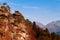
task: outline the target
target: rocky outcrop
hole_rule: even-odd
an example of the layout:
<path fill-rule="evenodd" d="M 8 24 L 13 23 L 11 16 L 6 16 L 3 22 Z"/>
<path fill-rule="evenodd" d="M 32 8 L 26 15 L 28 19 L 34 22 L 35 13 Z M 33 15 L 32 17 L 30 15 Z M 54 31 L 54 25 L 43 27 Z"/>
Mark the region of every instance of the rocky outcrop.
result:
<path fill-rule="evenodd" d="M 33 31 L 31 27 L 27 26 L 26 25 L 25 20 L 21 13 L 19 11 L 15 11 L 15 13 L 13 14 L 8 11 L 5 6 L 0 6 L 0 40 L 36 40 L 36 35 L 34 31 Z M 3 11 L 2 8 L 1 7 L 3 7 Z M 7 11 L 5 11 L 6 8 Z"/>

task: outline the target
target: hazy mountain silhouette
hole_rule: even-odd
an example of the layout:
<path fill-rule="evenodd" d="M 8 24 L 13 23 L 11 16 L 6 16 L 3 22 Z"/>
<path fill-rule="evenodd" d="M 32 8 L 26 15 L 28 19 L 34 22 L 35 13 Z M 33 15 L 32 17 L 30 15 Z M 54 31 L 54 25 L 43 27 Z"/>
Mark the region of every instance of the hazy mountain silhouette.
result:
<path fill-rule="evenodd" d="M 48 23 L 46 26 L 46 29 L 47 27 L 49 31 L 52 32 L 60 32 L 60 21 L 53 21 L 55 22 Z"/>
<path fill-rule="evenodd" d="M 49 23 L 46 25 L 41 24 L 43 23 L 36 22 L 37 25 L 39 25 L 39 27 L 44 29 L 47 28 L 48 28 L 49 32 L 55 32 L 56 34 L 60 34 L 60 21 L 54 21 Z"/>
<path fill-rule="evenodd" d="M 41 24 L 43 23 L 37 22 L 35 23 L 41 28 L 45 29 L 45 25 Z"/>

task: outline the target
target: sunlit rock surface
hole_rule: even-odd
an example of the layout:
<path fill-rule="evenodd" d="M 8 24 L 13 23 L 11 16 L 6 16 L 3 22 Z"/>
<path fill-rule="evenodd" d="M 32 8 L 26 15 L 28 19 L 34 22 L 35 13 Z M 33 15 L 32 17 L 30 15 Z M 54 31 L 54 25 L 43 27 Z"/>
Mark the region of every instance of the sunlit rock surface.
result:
<path fill-rule="evenodd" d="M 6 7 L 0 5 L 0 40 L 36 40 L 36 36 L 34 31 L 33 31 L 31 27 L 24 25 L 26 24 L 25 21 L 24 16 L 23 18 L 22 14 L 17 11 L 16 10 L 14 14 L 10 13 Z"/>

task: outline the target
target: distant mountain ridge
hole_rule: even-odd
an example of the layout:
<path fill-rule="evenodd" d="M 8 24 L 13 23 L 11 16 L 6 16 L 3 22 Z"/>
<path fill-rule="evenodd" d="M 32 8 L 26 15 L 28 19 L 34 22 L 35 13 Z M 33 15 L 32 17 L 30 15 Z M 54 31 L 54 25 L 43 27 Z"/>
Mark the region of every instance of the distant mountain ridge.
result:
<path fill-rule="evenodd" d="M 60 21 L 53 21 L 55 22 L 48 23 L 46 26 L 46 29 L 47 27 L 49 31 L 52 32 L 60 32 Z"/>
<path fill-rule="evenodd" d="M 36 22 L 37 26 L 38 24 L 40 28 L 44 28 L 42 29 L 48 28 L 49 32 L 55 32 L 56 34 L 60 34 L 60 21 L 58 20 L 59 21 L 54 21 L 47 24 L 48 25 L 43 25 L 42 23 Z"/>
<path fill-rule="evenodd" d="M 45 29 L 45 25 L 41 24 L 43 23 L 37 22 L 35 23 L 41 28 Z"/>

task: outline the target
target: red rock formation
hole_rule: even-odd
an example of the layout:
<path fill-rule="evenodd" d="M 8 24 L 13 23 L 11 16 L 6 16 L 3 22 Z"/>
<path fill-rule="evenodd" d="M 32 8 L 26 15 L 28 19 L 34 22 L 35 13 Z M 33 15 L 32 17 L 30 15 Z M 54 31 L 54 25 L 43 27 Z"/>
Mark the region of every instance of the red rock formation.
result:
<path fill-rule="evenodd" d="M 0 20 L 0 40 L 36 40 L 36 35 L 34 31 L 33 31 L 31 27 L 25 25 L 25 23 L 26 25 L 25 20 L 21 14 L 18 14 L 19 16 L 16 17 L 17 14 L 16 13 L 20 13 L 18 12 L 15 13 L 15 16 L 12 15 L 14 14 L 8 15 L 9 14 L 8 10 L 4 15 L 2 11 L 5 11 L 3 10 L 1 11 L 0 12 L 1 13 L 0 16 L 1 14 L 0 18 L 1 22 Z M 23 22 L 19 22 L 19 20 L 21 21 Z M 1 5 L 1 7 L 2 7 L 2 6 Z M 4 6 L 4 8 L 5 8 L 5 7 Z M 1 9 L 0 8 L 0 10 L 1 10 Z M 6 15 L 6 13 L 7 13 L 7 14 Z M 6 16 L 8 17 L 5 17 Z M 2 20 L 1 21 L 1 19 L 2 19 Z"/>

